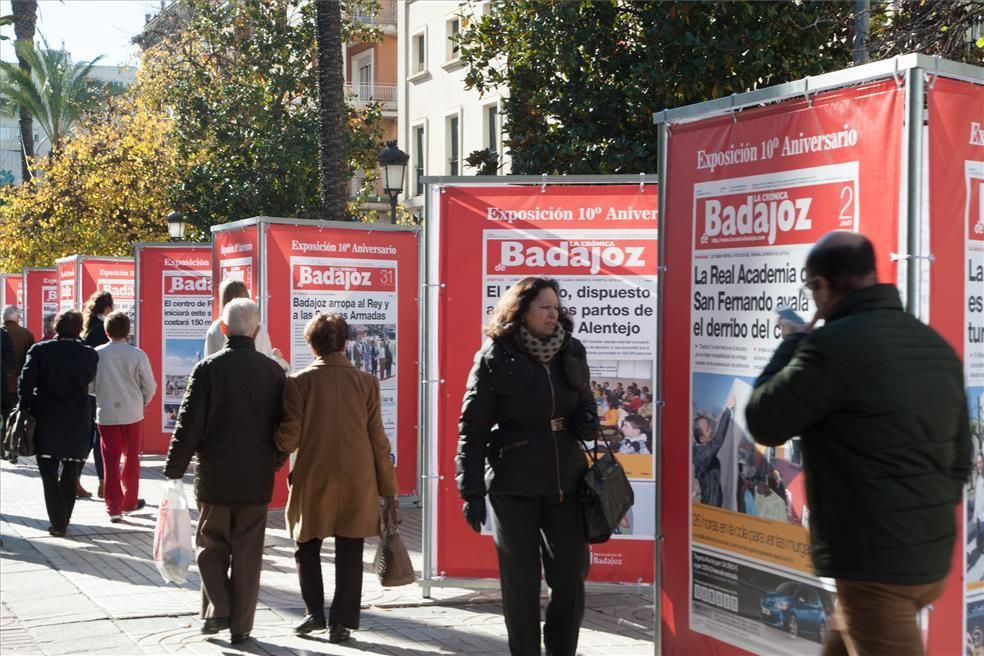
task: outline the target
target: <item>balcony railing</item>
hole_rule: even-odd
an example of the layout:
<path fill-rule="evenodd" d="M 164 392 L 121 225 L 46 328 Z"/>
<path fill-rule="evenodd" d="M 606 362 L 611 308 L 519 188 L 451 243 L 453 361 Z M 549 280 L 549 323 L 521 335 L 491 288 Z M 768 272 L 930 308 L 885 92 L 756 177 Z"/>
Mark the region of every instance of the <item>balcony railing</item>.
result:
<path fill-rule="evenodd" d="M 395 26 L 397 23 L 397 9 L 396 0 L 379 0 L 377 3 L 377 13 L 374 15 L 360 11 L 355 12 L 352 17 L 353 22 L 364 24 L 385 25 Z"/>
<path fill-rule="evenodd" d="M 347 83 L 345 86 L 345 93 L 348 98 L 357 102 L 370 102 L 374 101 L 382 104 L 395 103 L 397 99 L 397 86 L 394 84 L 358 84 Z"/>

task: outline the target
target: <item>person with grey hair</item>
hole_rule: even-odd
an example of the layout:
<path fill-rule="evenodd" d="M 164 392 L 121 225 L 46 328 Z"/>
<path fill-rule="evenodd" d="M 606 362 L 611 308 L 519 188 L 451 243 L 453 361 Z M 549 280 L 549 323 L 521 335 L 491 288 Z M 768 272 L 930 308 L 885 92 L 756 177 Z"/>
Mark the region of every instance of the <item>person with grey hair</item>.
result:
<path fill-rule="evenodd" d="M 19 307 L 15 305 L 8 305 L 3 308 L 3 326 L 10 338 L 14 353 L 14 360 L 13 367 L 4 369 L 3 394 L 5 398 L 3 408 L 13 408 L 17 403 L 17 394 L 18 378 L 26 360 L 27 352 L 35 342 L 34 335 L 20 324 L 21 320 L 21 313 Z"/>
<path fill-rule="evenodd" d="M 254 339 L 259 329 L 259 309 L 255 302 L 241 298 L 226 303 L 221 317 L 227 339 L 223 349 L 199 362 L 190 375 L 168 451 L 164 475 L 171 480 L 182 479 L 193 455 L 198 455 L 194 487 L 200 513 L 196 536 L 197 557 L 202 589 L 202 634 L 215 634 L 228 628 L 233 645 L 247 641 L 252 628 L 257 601 L 268 504 L 272 498 L 274 475 L 286 459 L 274 443 L 274 434 L 281 419 L 285 373 L 276 362 L 256 351 Z"/>

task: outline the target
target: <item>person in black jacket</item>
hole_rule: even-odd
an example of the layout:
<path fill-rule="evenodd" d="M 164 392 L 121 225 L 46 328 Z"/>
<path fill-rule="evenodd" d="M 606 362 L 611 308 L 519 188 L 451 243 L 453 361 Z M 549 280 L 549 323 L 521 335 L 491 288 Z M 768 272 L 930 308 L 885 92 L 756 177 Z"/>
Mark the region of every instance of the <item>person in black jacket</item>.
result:
<path fill-rule="evenodd" d="M 34 344 L 29 350 L 19 381 L 20 407 L 36 419 L 35 436 L 38 468 L 42 479 L 46 507 L 50 522 L 49 533 L 57 537 L 64 536 L 74 508 L 78 478 L 90 444 L 91 406 L 89 402 L 89 384 L 96 375 L 98 356 L 94 350 L 82 343 L 79 337 L 82 327 L 82 314 L 75 310 L 66 310 L 55 318 L 56 339 Z"/>
<path fill-rule="evenodd" d="M 106 318 L 114 309 L 114 302 L 111 293 L 104 291 L 97 291 L 92 294 L 86 303 L 83 312 L 84 323 L 82 336 L 84 343 L 94 349 L 109 342 L 104 323 Z M 94 396 L 89 400 L 92 406 L 91 449 L 98 480 L 97 497 L 104 498 L 104 471 L 99 432 L 95 423 L 96 407 L 96 401 Z M 77 487 L 77 497 L 82 498 L 89 498 L 93 495 L 84 488 L 80 481 Z"/>
<path fill-rule="evenodd" d="M 560 305 L 558 284 L 550 278 L 527 277 L 511 287 L 498 302 L 485 332 L 488 338 L 476 354 L 467 385 L 460 421 L 456 462 L 457 482 L 466 521 L 478 533 L 486 519 L 485 494 L 489 495 L 492 511 L 492 530 L 498 554 L 503 604 L 512 655 L 540 655 L 540 564 L 551 592 L 542 639 L 549 655 L 574 656 L 584 609 L 584 582 L 589 566 L 589 553 L 580 518 L 577 492 L 588 464 L 578 440 L 595 436 L 598 429 L 597 409 L 589 385 L 589 373 L 584 346 L 570 334 L 574 324 Z"/>
<path fill-rule="evenodd" d="M 197 561 L 201 577 L 203 634 L 212 634 L 229 628 L 233 644 L 246 641 L 252 628 L 258 594 L 267 510 L 272 497 L 275 473 L 287 458 L 275 446 L 274 435 L 282 417 L 282 400 L 286 374 L 277 362 L 256 351 L 253 339 L 259 328 L 259 307 L 249 299 L 234 299 L 223 308 L 222 319 L 227 335 L 226 347 L 198 363 L 192 371 L 178 414 L 165 465 L 165 477 L 181 480 L 193 455 L 197 454 L 195 490 L 200 512 L 196 540 L 198 550 Z"/>
<path fill-rule="evenodd" d="M 757 443 L 775 448 L 798 434 L 801 440 L 809 518 L 812 562 L 818 576 L 836 579 L 838 619 L 827 635 L 823 654 L 922 654 L 924 648 L 916 614 L 944 591 L 958 533 L 955 517 L 972 465 L 972 447 L 962 365 L 952 347 L 934 330 L 904 311 L 897 288 L 878 283 L 874 248 L 867 238 L 857 233 L 836 230 L 824 236 L 809 252 L 805 263 L 806 283 L 818 310 L 809 325 L 798 325 L 781 319 L 785 338 L 758 379 L 745 410 L 747 426 Z"/>

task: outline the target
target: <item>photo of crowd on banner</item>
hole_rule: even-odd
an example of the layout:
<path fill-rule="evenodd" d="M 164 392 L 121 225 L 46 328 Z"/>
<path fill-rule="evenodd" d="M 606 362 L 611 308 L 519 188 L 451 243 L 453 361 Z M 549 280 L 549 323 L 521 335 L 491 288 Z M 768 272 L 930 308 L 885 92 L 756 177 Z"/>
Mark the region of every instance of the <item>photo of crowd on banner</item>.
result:
<path fill-rule="evenodd" d="M 652 393 L 649 386 L 635 381 L 626 382 L 605 379 L 591 381 L 591 389 L 597 405 L 602 438 L 608 441 L 615 453 L 625 454 L 648 455 L 652 453 L 652 428 L 653 404 Z"/>
<path fill-rule="evenodd" d="M 346 347 L 346 355 L 357 370 L 366 372 L 371 374 L 381 381 L 389 380 L 395 376 L 396 351 L 396 328 L 395 324 L 373 325 L 351 324 L 351 331 L 352 336 Z"/>
<path fill-rule="evenodd" d="M 752 389 L 753 378 L 699 373 L 694 375 L 693 392 L 692 498 L 693 502 L 786 523 L 808 526 L 809 509 L 806 504 L 799 437 L 779 447 L 767 447 L 755 443 L 744 424 L 744 408 Z"/>

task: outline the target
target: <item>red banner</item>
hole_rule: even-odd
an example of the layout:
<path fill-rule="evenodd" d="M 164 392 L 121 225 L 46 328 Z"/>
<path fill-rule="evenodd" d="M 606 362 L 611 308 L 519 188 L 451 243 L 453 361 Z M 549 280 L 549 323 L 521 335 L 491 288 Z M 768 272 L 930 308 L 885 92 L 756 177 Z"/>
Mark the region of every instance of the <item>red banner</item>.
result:
<path fill-rule="evenodd" d="M 635 385 L 650 395 L 655 386 L 656 358 L 656 299 L 658 259 L 656 186 L 644 185 L 513 187 L 445 187 L 441 195 L 438 250 L 442 287 L 437 315 L 437 331 L 428 336 L 437 352 L 439 386 L 435 429 L 437 473 L 436 524 L 436 570 L 441 576 L 495 578 L 499 574 L 489 525 L 478 536 L 463 522 L 454 473 L 457 427 L 467 376 L 482 339 L 482 328 L 502 292 L 527 275 L 550 275 L 560 282 L 563 303 L 576 322 L 574 334 L 586 344 L 600 414 L 626 416 L 639 410 L 617 400 L 609 407 L 603 388 L 613 392 Z M 649 582 L 653 580 L 656 493 L 651 425 L 639 435 L 624 434 L 618 421 L 609 428 L 621 462 L 632 482 L 636 503 L 611 542 L 592 546 L 590 581 Z"/>
<path fill-rule="evenodd" d="M 0 274 L 0 307 L 5 307 L 9 305 L 16 305 L 22 312 L 22 318 L 21 322 L 23 325 L 24 320 L 23 315 L 24 306 L 23 287 L 23 281 L 22 274 Z"/>
<path fill-rule="evenodd" d="M 984 198 L 984 86 L 938 77 L 927 89 L 929 119 L 928 128 L 928 163 L 930 242 L 934 256 L 930 279 L 930 322 L 951 344 L 963 358 L 972 432 L 980 437 L 984 428 Z M 934 602 L 935 609 L 930 615 L 928 653 L 977 654 L 984 648 L 984 552 L 978 545 L 984 544 L 981 534 L 984 523 L 984 470 L 979 440 L 974 440 L 975 460 L 978 465 L 965 491 L 965 504 L 958 516 L 958 541 L 950 577 L 942 597 Z"/>
<path fill-rule="evenodd" d="M 246 285 L 252 298 L 256 299 L 259 285 L 259 230 L 257 225 L 253 224 L 229 229 L 218 226 L 219 230 L 213 230 L 213 278 L 216 295 L 223 280 L 229 279 L 243 281 Z M 219 305 L 217 302 L 213 308 L 213 317 L 218 319 Z"/>
<path fill-rule="evenodd" d="M 56 269 L 58 285 L 58 312 L 74 308 L 81 310 L 82 306 L 81 295 L 79 289 L 79 256 L 70 256 L 65 258 L 59 258 L 56 262 Z"/>
<path fill-rule="evenodd" d="M 137 327 L 135 334 L 137 346 L 147 353 L 155 379 L 158 383 L 157 392 L 145 410 L 143 451 L 149 453 L 166 453 L 185 388 L 188 375 L 203 355 L 205 336 L 212 319 L 212 249 L 210 244 L 137 244 L 135 248 L 137 296 L 140 300 Z"/>
<path fill-rule="evenodd" d="M 33 333 L 36 340 L 40 340 L 44 333 L 43 329 L 44 315 L 57 314 L 58 310 L 58 287 L 57 270 L 53 268 L 26 268 L 23 272 L 24 315 L 25 327 Z"/>
<path fill-rule="evenodd" d="M 267 266 L 263 289 L 267 299 L 266 315 L 272 343 L 282 351 L 296 373 L 315 359 L 304 337 L 304 328 L 314 313 L 338 313 L 345 317 L 351 332 L 347 355 L 356 367 L 380 379 L 382 421 L 390 440 L 401 494 L 413 494 L 417 488 L 418 336 L 418 246 L 416 233 L 408 231 L 374 230 L 369 226 L 356 229 L 270 223 L 264 226 L 264 260 Z M 276 490 L 287 493 L 280 481 Z"/>
<path fill-rule="evenodd" d="M 756 446 L 744 425 L 744 406 L 756 377 L 780 341 L 775 309 L 789 305 L 808 319 L 814 310 L 812 298 L 803 291 L 805 254 L 820 236 L 833 229 L 859 230 L 871 238 L 877 251 L 879 279 L 896 283 L 898 269 L 889 256 L 900 248 L 900 186 L 903 91 L 890 81 L 816 95 L 730 116 L 671 126 L 667 161 L 665 327 L 663 462 L 689 466 L 663 466 L 661 488 L 665 563 L 679 564 L 663 569 L 663 645 L 667 653 L 734 653 L 737 646 L 754 653 L 820 653 L 818 639 L 828 628 L 826 612 L 818 612 L 814 622 L 799 624 L 799 637 L 785 636 L 782 616 L 763 612 L 763 595 L 797 586 L 817 609 L 832 609 L 832 588 L 814 578 L 810 564 L 801 458 L 798 437 L 775 450 Z M 789 493 L 784 500 L 754 482 L 778 471 Z M 720 479 L 700 475 L 709 460 L 719 467 Z M 724 440 L 710 439 L 721 423 L 729 428 Z M 690 314 L 673 312 L 689 306 Z"/>

